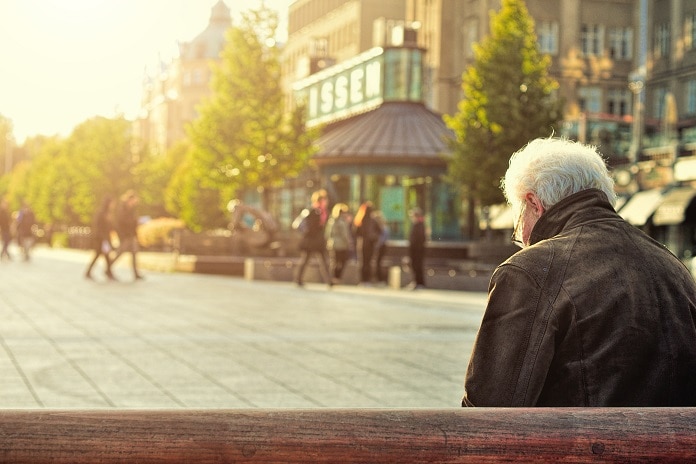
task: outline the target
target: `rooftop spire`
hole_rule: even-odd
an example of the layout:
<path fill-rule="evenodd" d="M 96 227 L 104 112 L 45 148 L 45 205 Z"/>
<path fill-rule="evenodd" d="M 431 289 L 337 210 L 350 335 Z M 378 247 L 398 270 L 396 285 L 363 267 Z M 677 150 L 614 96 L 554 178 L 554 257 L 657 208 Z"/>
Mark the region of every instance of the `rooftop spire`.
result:
<path fill-rule="evenodd" d="M 229 24 L 231 19 L 230 9 L 227 6 L 223 0 L 219 0 L 212 8 L 211 11 L 210 24 L 220 23 L 223 24 Z"/>

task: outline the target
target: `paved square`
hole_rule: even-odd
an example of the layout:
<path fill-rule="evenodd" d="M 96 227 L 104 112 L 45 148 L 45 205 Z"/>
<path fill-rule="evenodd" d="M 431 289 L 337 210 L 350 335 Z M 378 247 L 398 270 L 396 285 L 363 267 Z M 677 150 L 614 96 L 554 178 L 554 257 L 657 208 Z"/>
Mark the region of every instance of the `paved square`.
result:
<path fill-rule="evenodd" d="M 485 293 L 428 290 L 416 291 L 339 286 L 331 290 L 316 283 L 300 289 L 286 282 L 251 282 L 233 277 L 145 271 L 146 281 L 133 282 L 127 255 L 115 269 L 119 282 L 106 282 L 97 266 L 94 282 L 83 278 L 90 253 L 37 247 L 30 262 L 0 262 L 0 408 L 215 408 L 458 407 L 466 366 L 485 303 Z"/>

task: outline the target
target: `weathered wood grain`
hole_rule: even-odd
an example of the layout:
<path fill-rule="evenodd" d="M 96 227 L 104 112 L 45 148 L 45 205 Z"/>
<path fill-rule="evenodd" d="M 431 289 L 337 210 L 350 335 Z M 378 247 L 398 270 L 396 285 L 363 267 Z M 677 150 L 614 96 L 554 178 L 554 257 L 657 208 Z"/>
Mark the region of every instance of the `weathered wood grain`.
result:
<path fill-rule="evenodd" d="M 632 463 L 663 462 L 696 462 L 696 408 L 508 409 L 474 408 L 470 409 L 406 410 L 367 409 L 255 410 L 100 410 L 90 411 L 12 410 L 0 411 L 0 462 L 25 463 L 269 463 L 273 462 L 372 463 L 404 463 L 579 462 L 628 462 Z"/>

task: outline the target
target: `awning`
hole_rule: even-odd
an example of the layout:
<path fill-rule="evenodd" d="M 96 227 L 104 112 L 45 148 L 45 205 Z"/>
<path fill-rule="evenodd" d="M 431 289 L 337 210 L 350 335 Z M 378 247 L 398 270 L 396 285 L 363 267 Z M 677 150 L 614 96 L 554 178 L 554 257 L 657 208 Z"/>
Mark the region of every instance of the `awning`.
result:
<path fill-rule="evenodd" d="M 696 193 L 696 189 L 689 187 L 680 187 L 672 190 L 665 194 L 662 202 L 657 209 L 653 217 L 653 223 L 656 225 L 672 225 L 681 224 L 685 219 L 686 211 L 690 204 Z"/>
<path fill-rule="evenodd" d="M 619 211 L 626 203 L 628 199 L 627 197 L 623 196 L 618 196 L 616 200 L 613 206 L 614 206 L 615 211 Z"/>
<path fill-rule="evenodd" d="M 628 201 L 618 212 L 619 215 L 632 225 L 639 226 L 645 225 L 650 217 L 656 210 L 661 203 L 663 199 L 662 189 L 658 188 L 635 193 Z"/>
<path fill-rule="evenodd" d="M 347 163 L 358 164 L 385 162 L 392 165 L 405 163 L 422 165 L 433 164 L 446 166 L 445 156 L 451 152 L 447 140 L 453 137 L 451 130 L 446 126 L 441 116 L 428 109 L 422 104 L 398 102 L 387 102 L 374 110 L 330 125 L 325 128 L 317 142 L 320 151 L 314 155 L 313 159 L 322 166 Z"/>

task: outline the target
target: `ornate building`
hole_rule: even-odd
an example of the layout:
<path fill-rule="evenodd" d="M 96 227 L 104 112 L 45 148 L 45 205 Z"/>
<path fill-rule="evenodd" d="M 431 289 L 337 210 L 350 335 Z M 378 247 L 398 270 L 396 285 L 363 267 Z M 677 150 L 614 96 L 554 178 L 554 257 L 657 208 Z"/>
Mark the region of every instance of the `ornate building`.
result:
<path fill-rule="evenodd" d="M 136 133 L 153 153 L 163 153 L 175 143 L 185 137 L 185 125 L 197 117 L 196 107 L 204 97 L 210 94 L 211 62 L 219 60 L 219 56 L 226 43 L 225 35 L 231 24 L 230 10 L 223 0 L 219 0 L 212 8 L 208 26 L 190 42 L 179 43 L 179 56 L 168 63 L 162 64 L 155 74 L 146 76 L 144 81 L 141 113 L 135 124 Z"/>

